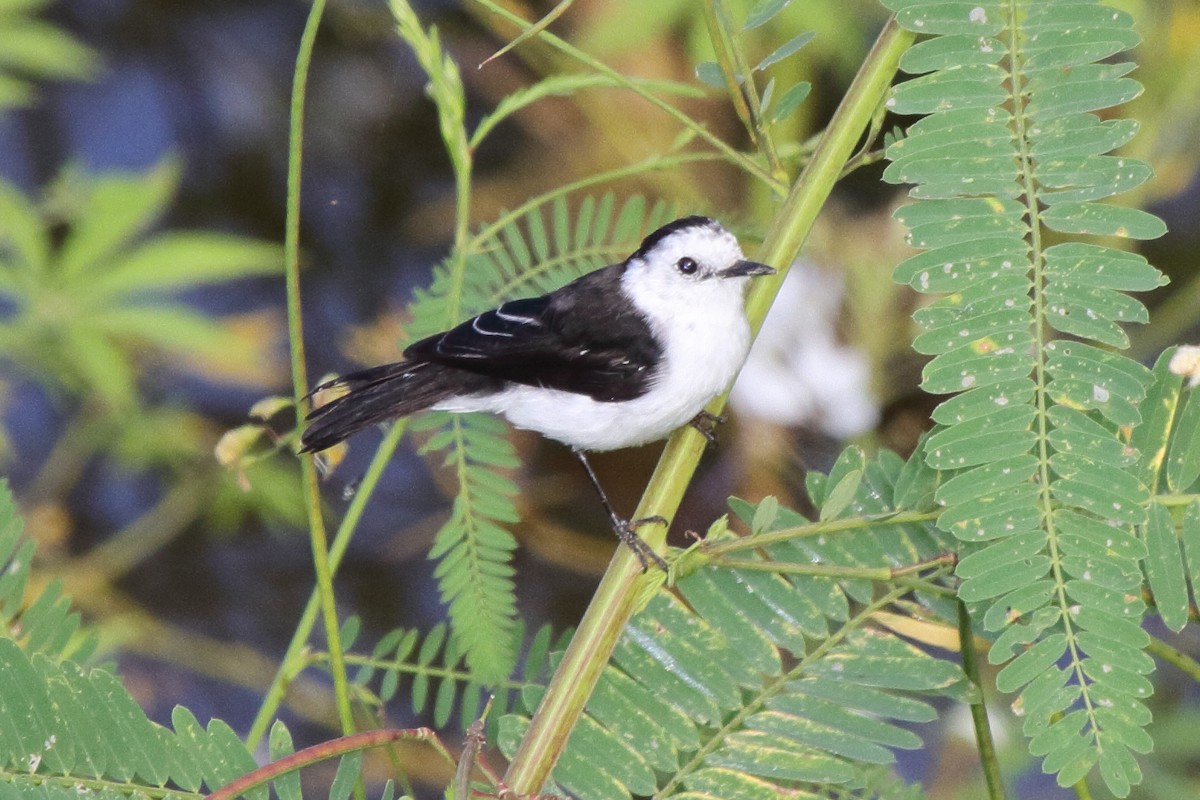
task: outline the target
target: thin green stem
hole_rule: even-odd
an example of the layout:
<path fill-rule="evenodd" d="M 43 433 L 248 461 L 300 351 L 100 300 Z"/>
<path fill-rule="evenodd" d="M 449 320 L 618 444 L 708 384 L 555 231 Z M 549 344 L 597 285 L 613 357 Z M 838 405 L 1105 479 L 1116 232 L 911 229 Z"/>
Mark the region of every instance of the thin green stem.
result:
<path fill-rule="evenodd" d="M 625 625 L 637 608 L 641 582 L 661 580 L 657 575 L 642 576 L 636 559 L 627 548 L 619 548 L 555 673 L 506 774 L 506 783 L 517 795 L 538 792 L 552 770 Z M 757 332 L 789 265 L 794 261 L 832 187 L 892 80 L 901 54 L 915 38 L 892 21 L 884 28 L 807 165 L 775 219 L 760 254 L 760 259 L 780 269 L 780 275 L 761 279 L 750 295 L 747 311 L 753 328 Z M 673 518 L 706 444 L 704 437 L 688 425 L 670 437 L 634 517 L 659 516 Z M 656 525 L 645 532 L 647 543 L 661 550 L 667 531 Z M 709 412 L 719 411 L 724 402 L 723 396 L 709 405 Z"/>
<path fill-rule="evenodd" d="M 1200 683 L 1200 662 L 1185 653 L 1156 637 L 1151 637 L 1150 643 L 1146 649 L 1149 654 L 1176 667 L 1183 672 L 1195 682 Z"/>
<path fill-rule="evenodd" d="M 1067 577 L 1064 571 L 1055 518 L 1055 501 L 1052 488 L 1049 408 L 1052 402 L 1049 394 L 1048 347 L 1052 335 L 1047 322 L 1049 316 L 1041 219 L 1041 207 L 1038 200 L 1039 187 L 1034 177 L 1035 168 L 1029 126 L 1034 123 L 1029 117 L 1028 98 L 1024 91 L 1025 69 L 1024 43 L 1018 35 L 1021 28 L 1017 4 L 1009 4 L 1006 28 L 1010 58 L 1009 89 L 1014 108 L 1012 113 L 1014 139 L 1024 201 L 1028 218 L 1032 276 L 1035 397 L 1035 428 L 1038 465 L 1038 501 L 1046 534 L 1053 584 L 1054 603 L 1058 606 L 1069 657 L 1069 668 L 1079 688 L 1088 727 L 1098 737 L 1099 729 L 1094 701 L 1089 688 L 1091 683 L 1083 669 L 1084 655 L 1080 647 L 1070 601 L 1066 592 Z"/>
<path fill-rule="evenodd" d="M 324 0 L 314 0 L 301 39 L 293 80 L 289 130 L 289 151 L 285 232 L 285 265 L 289 338 L 294 396 L 298 410 L 306 410 L 308 386 L 303 337 L 299 274 L 299 241 L 303 122 L 308 73 L 316 34 L 325 5 Z M 331 669 L 340 722 L 345 735 L 353 734 L 355 729 L 340 641 L 340 635 L 317 472 L 312 456 L 301 457 L 302 478 L 317 588 L 320 594 L 326 639 L 333 658 Z"/>
<path fill-rule="evenodd" d="M 759 147 L 758 132 L 746 95 L 739 87 L 737 70 L 730 52 L 732 44 L 728 31 L 728 20 L 723 8 L 718 10 L 717 6 L 718 0 L 704 0 L 704 15 L 710 41 L 713 47 L 717 65 L 720 68 L 731 103 L 755 147 Z"/>
<path fill-rule="evenodd" d="M 292 638 L 248 734 L 247 745 L 254 750 L 265 735 L 286 693 L 290 681 L 311 662 L 305 649 L 320 608 L 321 594 L 315 586 L 296 626 Z M 335 535 L 329 554 L 331 571 L 336 572 L 369 499 L 373 493 L 406 428 L 406 422 L 402 420 L 393 424 L 377 449 Z"/>
<path fill-rule="evenodd" d="M 713 564 L 733 569 L 773 572 L 779 574 L 802 575 L 843 579 L 852 579 L 856 578 L 884 582 L 890 582 L 929 569 L 938 568 L 955 562 L 955 556 L 949 554 L 903 567 L 895 568 L 890 567 L 874 568 L 824 564 L 805 564 L 749 559 L 714 559 Z"/>
<path fill-rule="evenodd" d="M 633 92 L 664 112 L 716 149 L 730 162 L 764 183 L 778 194 L 782 194 L 787 188 L 786 184 L 778 179 L 752 158 L 727 144 L 692 117 L 646 89 L 616 70 L 550 33 L 543 31 L 538 37 L 556 49 L 597 72 L 605 75 L 621 86 Z M 534 25 L 491 0 L 476 0 L 482 7 L 525 30 Z"/>
<path fill-rule="evenodd" d="M 762 154 L 773 174 L 781 180 L 786 180 L 787 176 L 763 119 L 761 101 L 753 80 L 753 73 L 731 31 L 732 25 L 721 0 L 705 0 L 705 18 L 713 48 L 726 83 L 726 89 L 752 141 Z"/>
<path fill-rule="evenodd" d="M 975 649 L 971 618 L 965 604 L 961 600 L 957 602 L 960 649 L 963 669 L 968 679 L 975 687 L 976 699 L 969 704 L 982 770 L 991 800 L 1003 800 L 1005 796 L 1003 781 L 994 740 L 990 726 L 983 683 L 981 676 L 978 655 Z"/>
<path fill-rule="evenodd" d="M 888 512 L 881 514 L 822 521 L 749 536 L 719 540 L 703 545 L 704 553 L 715 559 L 728 553 L 770 546 L 781 542 L 839 532 L 878 528 L 884 526 L 926 523 L 936 520 L 940 512 L 935 511 Z"/>

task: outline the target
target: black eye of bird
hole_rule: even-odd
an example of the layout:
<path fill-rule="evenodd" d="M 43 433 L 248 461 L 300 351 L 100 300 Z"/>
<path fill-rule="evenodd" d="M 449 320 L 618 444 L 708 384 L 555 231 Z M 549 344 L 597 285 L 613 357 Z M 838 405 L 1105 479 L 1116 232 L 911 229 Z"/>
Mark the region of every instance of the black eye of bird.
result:
<path fill-rule="evenodd" d="M 700 267 L 695 260 L 689 257 L 683 257 L 677 263 L 677 268 L 682 274 L 689 275 L 696 273 Z"/>

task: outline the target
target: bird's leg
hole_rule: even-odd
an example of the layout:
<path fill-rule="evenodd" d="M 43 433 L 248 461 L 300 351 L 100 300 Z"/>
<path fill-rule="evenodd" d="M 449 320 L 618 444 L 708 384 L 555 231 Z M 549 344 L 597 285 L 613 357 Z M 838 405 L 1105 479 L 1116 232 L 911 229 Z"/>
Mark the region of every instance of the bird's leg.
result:
<path fill-rule="evenodd" d="M 584 452 L 574 448 L 573 451 L 583 466 L 587 475 L 598 494 L 605 510 L 609 515 L 614 531 L 621 542 L 637 556 L 644 573 L 652 562 L 662 570 L 667 572 L 668 566 L 664 559 L 652 549 L 635 531 L 638 526 L 649 523 L 669 524 L 666 519 L 658 515 L 628 521 L 619 516 L 616 512 L 600 483 Z"/>
<path fill-rule="evenodd" d="M 716 429 L 717 425 L 722 424 L 728 421 L 727 415 L 715 415 L 705 410 L 701 410 L 687 423 L 703 435 L 710 445 L 717 445 L 717 438 Z"/>

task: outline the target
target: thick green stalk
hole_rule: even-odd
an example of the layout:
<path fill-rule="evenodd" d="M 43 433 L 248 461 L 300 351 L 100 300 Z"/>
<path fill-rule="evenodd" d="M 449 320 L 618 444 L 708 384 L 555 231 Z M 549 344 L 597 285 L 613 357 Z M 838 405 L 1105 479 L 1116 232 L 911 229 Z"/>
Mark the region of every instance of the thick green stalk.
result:
<path fill-rule="evenodd" d="M 627 548 L 619 548 L 576 632 L 511 763 L 504 780 L 517 795 L 538 792 L 545 783 L 585 705 L 627 621 L 637 609 L 642 583 L 661 579 L 661 575 L 641 575 L 637 560 Z M 808 164 L 778 212 L 758 258 L 780 269 L 779 276 L 757 280 L 747 304 L 753 330 L 758 331 L 789 265 L 793 262 L 848 158 L 889 87 L 901 55 L 914 38 L 892 21 L 887 24 L 834 116 Z M 696 430 L 686 426 L 670 437 L 634 517 L 661 515 L 672 519 L 707 441 Z M 659 525 L 642 528 L 648 543 L 659 550 L 665 542 L 665 529 Z M 724 403 L 724 396 L 710 404 L 709 411 L 719 411 Z"/>
<path fill-rule="evenodd" d="M 305 364 L 299 278 L 299 226 L 303 123 L 307 78 L 316 33 L 325 5 L 324 0 L 314 0 L 301 39 L 293 80 L 289 133 L 289 154 L 285 232 L 285 267 L 289 339 L 294 397 L 298 410 L 307 408 L 308 381 Z M 340 642 L 340 634 L 317 476 L 313 457 L 301 457 L 302 476 L 317 586 L 320 595 L 338 710 L 343 732 L 348 735 L 354 733 L 354 724 Z"/>

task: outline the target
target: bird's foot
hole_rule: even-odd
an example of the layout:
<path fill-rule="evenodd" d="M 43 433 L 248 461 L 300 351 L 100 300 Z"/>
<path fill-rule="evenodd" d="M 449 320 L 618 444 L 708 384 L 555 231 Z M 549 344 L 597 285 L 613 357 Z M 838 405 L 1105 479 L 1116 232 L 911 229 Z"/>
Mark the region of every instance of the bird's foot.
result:
<path fill-rule="evenodd" d="M 633 552 L 641 564 L 643 572 L 647 571 L 651 562 L 665 572 L 669 569 L 666 561 L 657 553 L 637 534 L 636 529 L 642 525 L 651 523 L 667 525 L 668 521 L 664 517 L 656 515 L 628 521 L 618 518 L 613 518 L 613 528 L 620 541 Z"/>
<path fill-rule="evenodd" d="M 696 416 L 691 419 L 688 424 L 695 428 L 699 433 L 705 437 L 709 445 L 715 445 L 718 440 L 716 429 L 719 424 L 723 424 L 728 421 L 727 415 L 715 415 L 702 409 Z"/>

